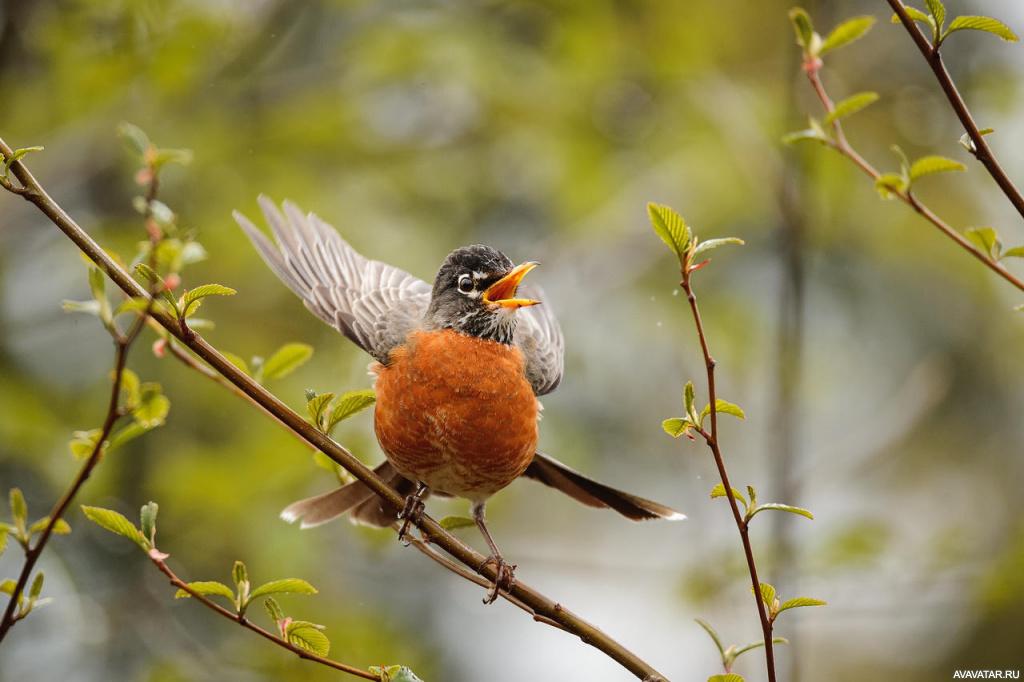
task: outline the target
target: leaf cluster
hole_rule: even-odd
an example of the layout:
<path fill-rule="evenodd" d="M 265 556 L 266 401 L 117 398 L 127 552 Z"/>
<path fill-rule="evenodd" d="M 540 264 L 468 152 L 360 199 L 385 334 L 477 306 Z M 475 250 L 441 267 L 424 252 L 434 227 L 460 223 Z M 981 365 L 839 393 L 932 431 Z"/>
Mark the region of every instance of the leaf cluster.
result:
<path fill-rule="evenodd" d="M 775 588 L 770 584 L 761 582 L 760 585 L 760 597 L 765 606 L 768 610 L 770 622 L 774 622 L 778 615 L 787 610 L 795 608 L 827 605 L 827 603 L 821 600 L 811 598 L 803 597 L 792 598 L 780 603 L 780 601 L 777 597 Z M 750 591 L 754 593 L 753 586 Z"/>
<path fill-rule="evenodd" d="M 756 514 L 766 510 L 773 510 L 784 511 L 800 515 L 813 520 L 813 514 L 805 509 L 789 505 L 777 503 L 768 503 L 758 504 L 755 490 L 753 486 L 747 486 L 749 499 L 735 489 L 732 489 L 733 497 L 744 505 L 745 509 L 744 520 L 747 524 Z M 719 483 L 711 491 L 711 498 L 729 497 L 723 484 Z"/>
<path fill-rule="evenodd" d="M 923 23 L 931 32 L 931 42 L 933 50 L 938 50 L 947 37 L 953 33 L 965 30 L 975 30 L 990 33 L 1008 42 L 1016 42 L 1019 38 L 1012 30 L 1000 21 L 992 17 L 968 15 L 954 17 L 946 26 L 946 8 L 941 0 L 923 0 L 928 13 L 909 6 L 904 6 L 905 11 L 912 21 Z M 892 23 L 900 23 L 901 19 L 897 13 L 891 19 Z"/>
<path fill-rule="evenodd" d="M 839 24 L 824 38 L 814 29 L 812 20 L 806 11 L 799 7 L 794 7 L 788 13 L 794 29 L 797 43 L 802 49 L 804 54 L 805 68 L 817 68 L 823 55 L 831 51 L 849 44 L 863 37 L 871 28 L 876 21 L 874 17 L 868 16 L 855 17 Z"/>
<path fill-rule="evenodd" d="M 0 556 L 6 550 L 9 538 L 13 536 L 27 554 L 30 549 L 34 536 L 52 524 L 50 516 L 45 516 L 29 524 L 28 519 L 28 508 L 22 491 L 18 488 L 12 488 L 9 493 L 9 500 L 12 523 L 0 523 Z M 50 598 L 40 598 L 44 580 L 44 573 L 39 570 L 33 580 L 27 596 L 23 593 L 18 593 L 18 607 L 13 620 L 19 620 L 25 617 L 35 609 L 40 608 L 52 602 Z M 0 580 L 0 592 L 13 597 L 17 587 L 17 581 L 10 579 Z M 50 533 L 64 535 L 70 533 L 71 529 L 67 522 L 59 518 L 53 524 Z"/>
<path fill-rule="evenodd" d="M 648 215 L 655 232 L 664 243 L 677 255 L 684 278 L 694 271 L 706 265 L 710 259 L 694 264 L 699 256 L 705 252 L 725 244 L 744 244 L 740 238 L 722 238 L 699 241 L 696 235 L 692 234 L 682 217 L 670 207 L 648 202 Z"/>
<path fill-rule="evenodd" d="M 732 667 L 739 656 L 756 648 L 764 646 L 764 641 L 756 641 L 740 647 L 733 643 L 726 647 L 716 629 L 707 621 L 696 617 L 695 621 L 704 629 L 714 642 L 721 656 L 725 674 L 714 675 L 708 678 L 708 682 L 743 682 L 743 677 L 731 672 Z M 783 637 L 776 637 L 772 639 L 773 643 L 788 644 L 789 640 Z"/>
<path fill-rule="evenodd" d="M 121 385 L 122 401 L 118 416 L 130 416 L 132 421 L 111 434 L 102 444 L 98 442 L 104 430 L 97 428 L 86 431 L 75 431 L 69 445 L 72 455 L 77 459 L 84 459 L 91 456 L 97 447 L 101 447 L 101 454 L 107 454 L 147 432 L 164 424 L 171 405 L 170 401 L 162 392 L 160 383 L 150 382 L 142 383 L 134 372 L 126 368 L 121 371 Z"/>
<path fill-rule="evenodd" d="M 332 393 L 317 394 L 310 389 L 306 394 L 307 404 L 307 411 L 311 423 L 320 431 L 329 437 L 336 426 L 341 422 L 375 404 L 375 393 L 371 390 L 359 390 L 346 393 L 336 400 L 336 395 Z"/>
<path fill-rule="evenodd" d="M 711 414 L 712 410 L 710 403 L 706 405 L 698 415 L 695 408 L 695 390 L 692 382 L 688 381 L 684 388 L 684 406 L 686 413 L 685 417 L 670 418 L 663 421 L 662 426 L 664 431 L 675 438 L 685 435 L 692 440 L 694 440 L 691 430 L 704 434 L 703 424 L 705 419 Z M 745 414 L 740 407 L 721 399 L 716 399 L 714 409 L 715 413 L 723 413 L 745 420 Z"/>
<path fill-rule="evenodd" d="M 314 350 L 311 345 L 299 343 L 286 343 L 272 353 L 268 359 L 258 356 L 252 356 L 248 362 L 238 355 L 228 352 L 222 353 L 226 358 L 243 372 L 261 384 L 266 380 L 277 379 L 286 376 L 304 364 L 312 357 Z"/>

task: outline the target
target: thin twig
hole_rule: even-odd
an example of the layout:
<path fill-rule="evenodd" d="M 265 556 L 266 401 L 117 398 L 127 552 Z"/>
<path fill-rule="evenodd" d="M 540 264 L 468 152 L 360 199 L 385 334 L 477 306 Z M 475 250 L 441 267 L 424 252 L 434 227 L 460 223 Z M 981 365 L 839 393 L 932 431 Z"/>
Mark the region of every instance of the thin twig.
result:
<path fill-rule="evenodd" d="M 221 375 L 270 412 L 282 423 L 351 473 L 377 495 L 400 509 L 405 499 L 345 448 L 329 438 L 236 367 L 194 331 L 182 327 L 178 319 L 165 310 L 155 308 L 151 317 Z M 522 581 L 518 579 L 510 592 L 538 616 L 552 621 L 604 653 L 638 678 L 655 682 L 666 679 L 651 666 L 610 636 Z M 145 290 L 88 235 L 46 192 L 19 159 L 11 168 L 17 178 L 29 191 L 24 195 L 120 288 L 130 296 L 145 296 Z M 442 549 L 461 563 L 493 582 L 497 578 L 494 562 L 486 563 L 484 556 L 445 530 L 430 516 L 423 513 L 415 523 L 429 541 Z M 11 150 L 0 138 L 0 152 L 8 156 Z"/>
<path fill-rule="evenodd" d="M 191 588 L 188 584 L 177 577 L 160 557 L 165 555 L 151 551 L 149 557 L 159 570 L 167 576 L 173 586 L 188 593 L 192 597 L 222 616 L 254 632 L 276 644 L 294 653 L 301 658 L 319 663 L 326 666 L 366 679 L 379 681 L 380 677 L 367 671 L 344 664 L 315 654 L 295 645 L 290 642 L 275 635 L 254 624 L 244 616 L 233 612 L 223 607 Z"/>
<path fill-rule="evenodd" d="M 913 209 L 951 239 L 998 275 L 1018 289 L 1024 292 L 1024 282 L 1008 271 L 1002 264 L 979 249 L 917 199 L 911 190 L 900 190 L 889 186 L 888 191 Z M 840 122 L 836 119 L 832 121 L 835 138 L 822 140 L 822 143 L 835 150 L 852 161 L 868 175 L 876 181 L 883 175 L 853 149 L 845 138 Z M 827 113 L 832 113 L 835 109 L 823 86 L 817 68 L 804 67 L 809 79 Z"/>
<path fill-rule="evenodd" d="M 760 583 L 750 541 L 748 524 L 741 513 L 730 482 L 718 439 L 717 422 L 715 369 L 717 361 L 711 356 L 696 297 L 690 282 L 692 273 L 688 266 L 683 268 L 681 285 L 687 295 L 687 299 L 691 309 L 705 362 L 709 397 L 711 432 L 699 427 L 699 432 L 711 450 L 741 539 L 762 629 L 765 649 L 767 674 L 769 682 L 776 682 L 776 677 L 772 631 L 772 623 L 766 610 L 761 594 Z"/>
<path fill-rule="evenodd" d="M 946 68 L 942 60 L 938 45 L 930 43 L 899 0 L 886 0 L 894 11 L 924 57 L 939 83 L 946 97 L 973 144 L 971 152 L 983 165 L 1021 216 L 1024 217 L 1024 197 L 1009 178 L 991 150 Z"/>
<path fill-rule="evenodd" d="M 0 623 L 0 643 L 15 623 L 24 616 L 14 613 L 32 571 L 49 540 L 55 527 L 102 457 L 105 443 L 121 413 L 119 406 L 121 387 L 128 351 L 143 327 L 149 307 L 132 326 L 127 334 L 122 336 L 115 328 L 111 327 L 111 332 L 114 337 L 116 345 L 114 371 L 107 412 L 96 443 L 78 474 L 54 506 L 49 516 L 49 520 L 33 546 L 27 550 L 23 566 Z"/>

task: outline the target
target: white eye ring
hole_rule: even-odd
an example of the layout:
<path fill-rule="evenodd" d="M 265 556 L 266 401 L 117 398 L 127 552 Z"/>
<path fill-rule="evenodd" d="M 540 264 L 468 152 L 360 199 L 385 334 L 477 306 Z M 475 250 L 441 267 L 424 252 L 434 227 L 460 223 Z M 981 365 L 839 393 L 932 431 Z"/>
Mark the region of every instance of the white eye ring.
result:
<path fill-rule="evenodd" d="M 467 294 L 473 292 L 475 288 L 475 284 L 468 274 L 463 274 L 459 276 L 457 286 L 460 293 Z"/>

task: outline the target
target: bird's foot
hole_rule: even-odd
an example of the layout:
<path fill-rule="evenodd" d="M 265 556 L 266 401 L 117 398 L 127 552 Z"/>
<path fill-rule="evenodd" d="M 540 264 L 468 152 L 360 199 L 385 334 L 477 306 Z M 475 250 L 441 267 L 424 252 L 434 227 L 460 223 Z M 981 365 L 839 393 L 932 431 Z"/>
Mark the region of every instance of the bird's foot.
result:
<path fill-rule="evenodd" d="M 504 590 L 507 593 L 512 589 L 516 582 L 514 573 L 516 566 L 508 563 L 500 554 L 493 554 L 481 563 L 477 570 L 480 571 L 487 565 L 492 563 L 495 564 L 497 570 L 494 582 L 487 592 L 487 596 L 483 600 L 483 604 L 492 604 L 497 598 L 500 590 Z"/>
<path fill-rule="evenodd" d="M 398 536 L 399 540 L 404 542 L 404 538 L 411 524 L 417 523 L 424 512 L 425 505 L 418 492 L 408 496 L 405 501 L 405 505 L 397 518 L 403 519 L 403 523 L 399 531 Z"/>

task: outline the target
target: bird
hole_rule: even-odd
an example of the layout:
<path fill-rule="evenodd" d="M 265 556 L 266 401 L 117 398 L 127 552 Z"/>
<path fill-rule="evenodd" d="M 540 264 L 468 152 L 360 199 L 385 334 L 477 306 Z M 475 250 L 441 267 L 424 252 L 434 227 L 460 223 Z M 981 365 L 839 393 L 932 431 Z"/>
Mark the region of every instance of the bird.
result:
<path fill-rule="evenodd" d="M 384 528 L 404 519 L 399 538 L 418 517 L 428 496 L 467 498 L 471 504 L 471 515 L 491 553 L 477 570 L 492 562 L 497 575 L 483 602 L 490 603 L 514 585 L 514 566 L 504 559 L 486 526 L 485 509 L 488 498 L 520 477 L 536 480 L 592 507 L 610 508 L 633 521 L 686 518 L 672 508 L 601 484 L 537 449 L 541 397 L 557 388 L 563 375 L 564 340 L 559 324 L 539 287 L 519 286 L 524 276 L 539 264 L 533 260 L 517 265 L 503 253 L 484 244 L 457 248 L 442 262 L 432 285 L 392 265 L 362 256 L 329 224 L 287 200 L 280 207 L 263 194 L 257 201 L 273 236 L 273 242 L 238 210 L 232 215 L 269 268 L 316 315 L 374 358 L 369 371 L 375 378 L 374 431 L 386 459 L 373 470 L 407 499 L 400 510 L 357 480 L 323 494 L 291 504 L 280 515 L 288 522 L 300 519 L 303 528 L 319 525 L 348 512 L 354 522 Z"/>

